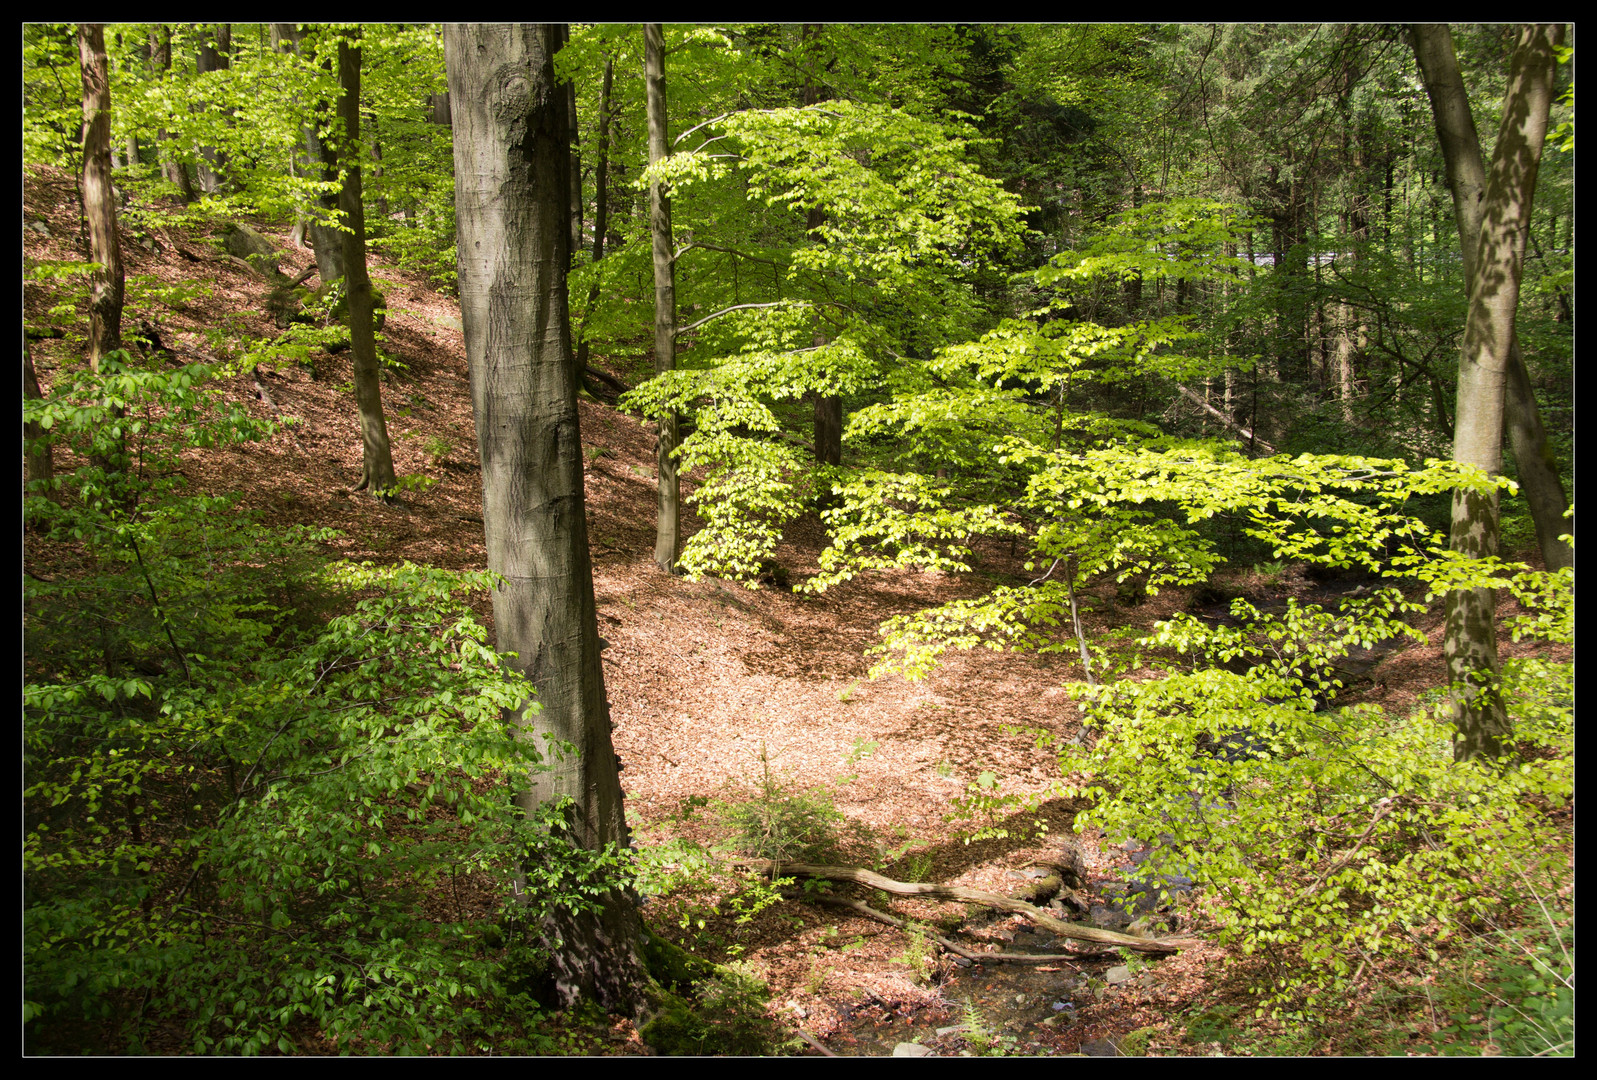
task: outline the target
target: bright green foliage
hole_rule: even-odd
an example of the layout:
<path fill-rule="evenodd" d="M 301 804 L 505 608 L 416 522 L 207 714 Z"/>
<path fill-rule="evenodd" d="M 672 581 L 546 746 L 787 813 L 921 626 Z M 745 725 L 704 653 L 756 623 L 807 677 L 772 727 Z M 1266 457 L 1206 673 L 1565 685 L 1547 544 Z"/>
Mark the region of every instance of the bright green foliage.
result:
<path fill-rule="evenodd" d="M 691 418 L 695 428 L 679 450 L 684 469 L 705 467 L 709 475 L 692 497 L 707 525 L 687 543 L 681 564 L 692 574 L 708 573 L 750 580 L 773 551 L 782 527 L 835 479 L 805 462 L 793 445 L 775 440 L 786 428 L 783 402 L 839 394 L 849 403 L 878 398 L 908 357 L 961 339 L 984 318 L 965 281 L 969 269 L 1015 241 L 1018 203 L 969 163 L 967 148 L 973 133 L 951 121 L 929 122 L 892 108 L 837 101 L 808 107 L 738 112 L 709 125 L 701 149 L 672 156 L 668 174 L 676 189 L 673 212 L 690 205 L 700 186 L 735 175 L 742 181 L 741 213 L 748 214 L 756 235 L 733 241 L 744 254 L 773 268 L 738 294 L 710 303 L 713 313 L 678 368 L 636 389 L 624 402 L 652 416 L 671 409 Z M 815 209 L 823 214 L 813 231 L 797 227 Z M 696 241 L 711 256 L 720 236 Z"/>
<path fill-rule="evenodd" d="M 1113 839 L 1135 838 L 1153 846 L 1146 871 L 1190 876 L 1211 888 L 1223 940 L 1275 960 L 1272 985 L 1259 988 L 1265 1009 L 1289 1004 L 1323 1008 L 1362 957 L 1407 950 L 1420 932 L 1445 936 L 1520 894 L 1527 880 L 1543 885 L 1565 869 L 1564 855 L 1546 845 L 1542 814 L 1572 799 L 1573 673 L 1569 664 L 1509 661 L 1503 683 L 1521 752 L 1506 766 L 1453 762 L 1451 715 L 1443 703 L 1394 718 L 1376 705 L 1331 707 L 1342 680 L 1337 663 L 1349 650 L 1415 632 L 1400 621 L 1410 605 L 1393 589 L 1345 604 L 1337 615 L 1293 604 L 1279 616 L 1262 616 L 1240 600 L 1232 608 L 1239 627 L 1211 626 L 1185 615 L 1162 624 L 1140 645 L 1177 652 L 1169 674 L 1149 681 L 1073 689 L 1098 740 L 1090 751 L 1065 748 L 1060 757 L 1069 790 L 1093 801 L 1077 823 L 1102 825 Z"/>
<path fill-rule="evenodd" d="M 460 594 L 492 587 L 489 574 L 324 564 L 315 546 L 333 533 L 262 528 L 229 497 L 184 496 L 174 471 L 181 449 L 259 436 L 263 428 L 221 401 L 199 366 L 141 371 L 113 353 L 98 374 L 59 377 L 54 396 L 25 407 L 53 441 L 74 444 L 84 465 L 58 480 L 55 502 L 28 496 L 29 523 L 80 552 L 77 569 L 27 581 L 24 710 L 25 1013 L 31 1045 L 51 1049 L 59 1024 L 104 1020 L 135 1049 L 150 1018 L 182 1018 L 195 1052 L 287 1052 L 317 1032 L 343 1049 L 460 1050 L 505 1020 L 505 969 L 537 960 L 528 929 L 548 907 L 580 908 L 615 885 L 620 856 L 576 850 L 551 832 L 561 809 L 529 820 L 512 799 L 547 756 L 570 748 L 529 746 L 510 719 L 526 710 L 532 691 L 494 652 Z M 515 878 L 525 901 L 504 912 L 465 900 L 457 884 L 472 876 L 506 899 Z M 510 949 L 486 941 L 509 918 Z"/>

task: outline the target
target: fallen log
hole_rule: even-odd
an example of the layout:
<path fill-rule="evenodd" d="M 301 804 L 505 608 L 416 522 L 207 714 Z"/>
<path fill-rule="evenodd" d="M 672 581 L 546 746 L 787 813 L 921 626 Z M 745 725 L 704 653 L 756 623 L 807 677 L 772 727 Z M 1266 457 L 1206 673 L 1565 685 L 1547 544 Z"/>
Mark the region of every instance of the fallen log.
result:
<path fill-rule="evenodd" d="M 853 882 L 894 895 L 909 896 L 926 896 L 984 905 L 994 909 L 1019 914 L 1059 937 L 1122 947 L 1142 952 L 1173 953 L 1197 943 L 1191 938 L 1144 938 L 1091 926 L 1065 922 L 1022 900 L 970 888 L 929 883 L 902 883 L 863 868 L 782 862 L 779 866 L 769 859 L 737 858 L 733 864 L 751 868 L 769 875 L 779 871 L 781 875 Z"/>
<path fill-rule="evenodd" d="M 1073 961 L 1081 958 L 1076 956 L 1052 954 L 1046 955 L 997 952 L 988 953 L 969 950 L 948 939 L 927 930 L 927 935 L 945 950 L 973 963 L 1005 962 L 1024 963 L 1049 963 L 1062 962 L 1075 967 Z M 859 901 L 835 896 L 818 896 L 811 898 L 827 905 L 847 908 L 872 919 L 900 929 L 909 929 L 909 923 L 873 908 Z"/>

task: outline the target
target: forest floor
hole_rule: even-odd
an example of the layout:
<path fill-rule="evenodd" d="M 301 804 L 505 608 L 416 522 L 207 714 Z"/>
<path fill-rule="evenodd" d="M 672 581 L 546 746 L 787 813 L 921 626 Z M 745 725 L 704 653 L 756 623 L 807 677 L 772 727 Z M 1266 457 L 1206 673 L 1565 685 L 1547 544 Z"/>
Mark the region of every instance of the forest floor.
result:
<path fill-rule="evenodd" d="M 1024 553 L 988 544 L 973 575 L 877 573 L 816 595 L 667 576 L 653 565 L 654 437 L 646 424 L 586 395 L 580 404 L 591 550 L 607 687 L 630 820 L 640 847 L 686 839 L 707 845 L 726 839 L 716 806 L 756 797 L 766 768 L 785 791 L 823 793 L 844 817 L 839 858 L 893 876 L 1016 894 L 1030 865 L 1059 862 L 1074 807 L 1057 797 L 1007 822 L 1010 837 L 965 843 L 955 801 L 986 771 L 1000 777 L 1006 794 L 1046 793 L 1059 768 L 1032 732 L 1070 737 L 1081 720 L 1063 686 L 1080 672 L 1066 657 L 954 652 L 925 682 L 868 678 L 869 651 L 885 618 L 1022 581 Z M 746 961 L 769 982 L 773 1014 L 840 1054 L 889 1053 L 898 1041 L 919 1041 L 947 1054 L 969 1046 L 948 1029 L 968 1021 L 968 1001 L 1013 1054 L 1109 1053 L 1108 1043 L 1140 1028 L 1149 1053 L 1209 1054 L 1221 1046 L 1188 1039 L 1180 1017 L 1200 1009 L 1251 1009 L 1240 972 L 1214 944 L 1133 966 L 1134 978 L 1110 987 L 1102 976 L 1123 957 L 1070 958 L 1051 965 L 956 967 L 898 929 L 835 909 L 783 901 L 741 924 L 730 900 L 737 879 L 714 873 L 644 907 L 655 928 L 709 959 Z M 228 381 L 225 392 L 257 416 L 299 419 L 263 443 L 186 454 L 182 471 L 196 490 L 237 493 L 270 524 L 329 526 L 341 531 L 331 555 L 472 570 L 485 566 L 477 454 L 458 304 L 374 255 L 370 272 L 389 303 L 383 350 L 401 364 L 385 373 L 384 397 L 396 471 L 429 484 L 389 506 L 350 491 L 362 469 L 349 354 L 318 357 L 313 366 L 266 369 Z M 160 341 L 179 362 L 226 360 L 211 332 L 275 334 L 264 308 L 270 285 L 198 233 L 159 229 L 148 235 L 122 230 L 128 278 L 204 281 L 212 291 L 160 316 Z M 1418 622 L 1432 643 L 1392 654 L 1343 700 L 1371 700 L 1400 711 L 1443 682 L 1440 603 Z M 44 222 L 49 234 L 24 231 L 24 254 L 32 258 L 81 259 L 76 188 L 61 173 L 29 171 L 24 219 Z M 956 927 L 969 947 L 1031 941 L 1023 922 L 952 903 L 895 899 L 896 915 Z M 1130 605 L 1109 589 L 1093 595 L 1084 618 L 1089 632 L 1151 624 L 1193 602 L 1192 590 L 1172 589 Z M 1322 596 L 1328 587 L 1292 569 L 1270 575 L 1240 568 L 1217 584 L 1255 597 Z M 815 571 L 823 531 L 812 517 L 789 528 L 777 559 L 794 582 Z M 1091 879 L 1113 879 L 1127 870 L 1126 854 L 1089 833 L 1077 840 Z M 66 356 L 61 342 L 37 341 L 32 354 L 46 392 Z M 648 363 L 643 354 L 594 361 L 631 384 Z M 282 269 L 292 275 L 312 259 L 281 230 L 259 225 L 289 250 Z M 1324 1030 L 1302 1044 L 1303 1053 L 1360 1052 Z M 1179 929 L 1203 936 L 1202 910 L 1188 903 L 1175 915 Z M 25 317 L 43 323 L 36 289 L 26 288 Z M 634 1037 L 602 1052 L 643 1052 Z M 492 626 L 487 597 L 478 597 L 477 614 Z M 1505 642 L 1505 655 L 1540 648 Z"/>

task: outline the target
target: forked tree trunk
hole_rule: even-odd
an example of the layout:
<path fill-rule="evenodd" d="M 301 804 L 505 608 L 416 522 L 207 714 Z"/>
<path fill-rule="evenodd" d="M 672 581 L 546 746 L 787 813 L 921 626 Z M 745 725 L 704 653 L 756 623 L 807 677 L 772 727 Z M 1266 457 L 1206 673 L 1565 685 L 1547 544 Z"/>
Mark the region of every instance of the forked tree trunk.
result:
<path fill-rule="evenodd" d="M 520 721 L 529 740 L 550 736 L 577 745 L 579 755 L 554 763 L 553 771 L 536 773 L 520 800 L 525 809 L 570 797 L 570 837 L 589 850 L 628 843 L 601 663 L 587 534 L 576 382 L 567 321 L 568 222 L 566 110 L 553 71 L 554 29 L 546 26 L 449 24 L 443 30 L 453 116 L 459 287 L 484 493 L 483 509 L 489 568 L 506 580 L 493 597 L 497 644 L 537 688 L 540 711 Z M 638 1012 L 645 977 L 637 951 L 642 929 L 633 897 L 618 890 L 603 897 L 599 914 L 557 916 L 547 932 L 560 942 L 553 961 L 560 1000 L 566 1007 L 589 998 L 611 1012 Z"/>
<path fill-rule="evenodd" d="M 196 70 L 201 74 L 228 69 L 230 65 L 231 41 L 231 24 L 217 24 L 214 28 L 213 36 L 202 36 Z M 219 190 L 227 169 L 227 160 L 224 152 L 209 146 L 203 146 L 201 150 L 202 161 L 199 167 L 201 187 L 208 194 L 214 194 Z"/>
<path fill-rule="evenodd" d="M 1499 133 L 1486 189 L 1458 379 L 1454 456 L 1495 476 L 1500 472 L 1505 390 L 1512 358 L 1525 243 L 1550 104 L 1554 51 L 1562 36 L 1562 26 L 1526 26 L 1514 54 Z M 1454 695 L 1458 729 L 1454 754 L 1459 760 L 1499 756 L 1508 750 L 1511 729 L 1498 684 L 1499 668 L 1495 632 L 1496 597 L 1493 589 L 1455 589 L 1448 593 L 1444 651 Z M 1453 499 L 1451 549 L 1472 558 L 1496 555 L 1499 529 L 1497 491 L 1486 494 L 1456 492 Z"/>
<path fill-rule="evenodd" d="M 1424 78 L 1443 155 L 1462 249 L 1467 292 L 1473 288 L 1487 180 L 1479 139 L 1456 58 L 1449 28 L 1445 25 L 1417 25 L 1411 28 L 1412 44 Z M 1563 517 L 1569 502 L 1549 448 L 1528 372 L 1515 334 L 1510 343 L 1506 376 L 1505 421 L 1522 491 L 1535 525 L 1539 547 L 1547 570 L 1573 565 L 1573 549 L 1558 538 L 1568 531 Z"/>
<path fill-rule="evenodd" d="M 338 45 L 338 63 L 341 94 L 338 110 L 343 129 L 344 181 L 339 194 L 339 204 L 349 231 L 341 234 L 354 379 L 363 449 L 363 471 L 357 490 L 371 490 L 378 498 L 388 499 L 395 477 L 380 390 L 373 321 L 373 294 L 366 264 L 359 119 L 361 49 L 342 36 Z"/>
<path fill-rule="evenodd" d="M 654 341 L 654 368 L 657 375 L 674 369 L 675 306 L 674 271 L 670 202 L 660 183 L 650 184 L 650 220 L 655 291 Z M 677 460 L 672 456 L 678 442 L 678 418 L 674 413 L 658 418 L 657 461 L 657 533 L 654 557 L 658 567 L 674 573 L 680 553 L 680 495 Z M 665 89 L 663 26 L 657 23 L 644 25 L 649 160 L 652 166 L 664 160 L 669 154 Z"/>

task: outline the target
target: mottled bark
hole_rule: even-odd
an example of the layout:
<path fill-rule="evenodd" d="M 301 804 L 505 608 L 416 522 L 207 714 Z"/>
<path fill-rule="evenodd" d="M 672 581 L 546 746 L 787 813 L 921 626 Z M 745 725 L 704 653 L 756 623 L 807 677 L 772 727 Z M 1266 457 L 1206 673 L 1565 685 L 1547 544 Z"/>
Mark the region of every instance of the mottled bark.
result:
<path fill-rule="evenodd" d="M 1537 172 L 1545 135 L 1560 26 L 1526 26 L 1513 56 L 1500 129 L 1485 192 L 1458 381 L 1454 457 L 1495 476 L 1500 472 L 1503 413 L 1524 254 Z M 1455 589 L 1448 593 L 1444 651 L 1454 691 L 1458 730 L 1454 751 L 1459 760 L 1504 754 L 1512 731 L 1498 688 L 1499 667 L 1495 634 L 1495 590 Z M 1456 492 L 1453 503 L 1451 549 L 1472 558 L 1496 555 L 1498 544 L 1498 501 L 1495 489 L 1487 494 Z"/>
<path fill-rule="evenodd" d="M 96 372 L 104 356 L 121 348 L 120 325 L 124 301 L 124 271 L 117 232 L 110 152 L 111 102 L 109 74 L 102 24 L 83 24 L 79 30 L 80 63 L 83 92 L 82 155 L 83 160 L 82 197 L 90 247 L 90 260 L 97 265 L 90 278 L 89 362 Z"/>
<path fill-rule="evenodd" d="M 650 222 L 655 292 L 654 338 L 654 369 L 657 375 L 675 369 L 675 318 L 674 259 L 669 198 L 658 181 L 650 184 Z M 680 553 L 680 496 L 677 460 L 672 456 L 678 442 L 678 418 L 674 413 L 657 419 L 657 532 L 654 560 L 661 569 L 674 573 Z M 649 161 L 652 167 L 669 155 L 665 87 L 663 25 L 644 24 Z"/>
<path fill-rule="evenodd" d="M 363 451 L 363 473 L 355 490 L 370 490 L 379 497 L 388 499 L 395 477 L 381 396 L 374 333 L 372 287 L 367 273 L 360 145 L 360 83 L 361 49 L 344 36 L 338 42 L 338 65 L 341 94 L 337 113 L 342 124 L 344 181 L 339 193 L 339 204 L 349 231 L 341 234 L 354 379 Z"/>
<path fill-rule="evenodd" d="M 586 524 L 577 392 L 567 319 L 566 271 L 569 260 L 566 113 L 553 72 L 554 31 L 550 27 L 450 25 L 444 27 L 445 54 L 453 111 L 459 287 L 484 493 L 483 509 L 489 568 L 506 579 L 493 598 L 497 645 L 536 686 L 540 711 L 519 720 L 529 740 L 550 737 L 575 744 L 580 752 L 534 775 L 520 802 L 528 810 L 569 796 L 571 839 L 592 850 L 628 840 L 602 671 Z M 604 896 L 599 914 L 556 916 L 545 932 L 559 943 L 553 962 L 560 1001 L 567 1007 L 586 997 L 612 1011 L 637 1013 L 646 979 L 636 950 L 642 929 L 633 897 L 619 890 Z"/>
<path fill-rule="evenodd" d="M 1467 293 L 1473 288 L 1487 185 L 1487 178 L 1479 139 L 1447 25 L 1425 25 L 1411 27 L 1412 45 L 1423 74 L 1444 159 L 1462 249 Z M 1550 450 L 1529 376 L 1516 335 L 1510 340 L 1506 376 L 1505 421 L 1520 485 L 1535 525 L 1539 549 L 1549 570 L 1573 565 L 1573 548 L 1558 538 L 1568 531 L 1564 517 L 1569 502 Z"/>

